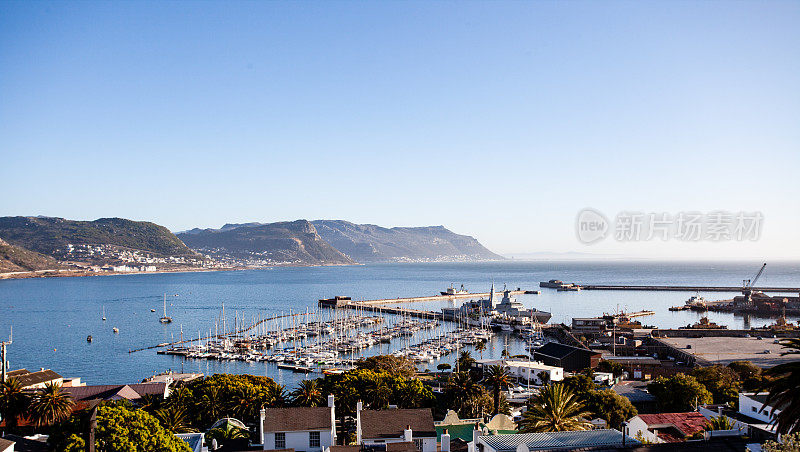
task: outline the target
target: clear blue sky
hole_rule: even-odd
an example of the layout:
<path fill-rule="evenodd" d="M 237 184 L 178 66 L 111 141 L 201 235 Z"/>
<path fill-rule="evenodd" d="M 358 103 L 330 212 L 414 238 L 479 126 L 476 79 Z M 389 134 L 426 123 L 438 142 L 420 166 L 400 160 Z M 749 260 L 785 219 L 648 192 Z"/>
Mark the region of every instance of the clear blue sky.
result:
<path fill-rule="evenodd" d="M 219 226 L 226 222 L 334 218 L 392 226 L 443 224 L 459 233 L 471 234 L 497 252 L 571 251 L 669 257 L 800 257 L 800 2 L 665 2 L 468 2 L 5 2 L 0 5 L 0 215 L 46 215 L 80 219 L 116 216 L 153 221 L 174 229 Z M 759 242 L 742 244 L 605 243 L 585 248 L 574 237 L 576 211 L 589 205 L 613 216 L 617 211 L 758 210 L 765 214 L 764 235 Z"/>

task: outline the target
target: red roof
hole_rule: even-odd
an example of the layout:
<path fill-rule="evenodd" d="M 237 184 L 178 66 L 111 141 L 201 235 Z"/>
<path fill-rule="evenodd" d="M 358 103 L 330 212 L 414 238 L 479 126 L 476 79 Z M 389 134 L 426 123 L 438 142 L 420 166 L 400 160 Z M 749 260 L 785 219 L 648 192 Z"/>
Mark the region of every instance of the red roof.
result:
<path fill-rule="evenodd" d="M 649 429 L 656 430 L 664 430 L 663 433 L 659 431 L 657 436 L 668 442 L 675 442 L 684 440 L 687 437 L 699 432 L 703 431 L 708 421 L 703 415 L 698 412 L 686 412 L 683 413 L 640 414 L 639 417 L 647 424 Z M 675 436 L 668 431 L 673 429 L 676 429 L 683 434 L 683 438 Z"/>

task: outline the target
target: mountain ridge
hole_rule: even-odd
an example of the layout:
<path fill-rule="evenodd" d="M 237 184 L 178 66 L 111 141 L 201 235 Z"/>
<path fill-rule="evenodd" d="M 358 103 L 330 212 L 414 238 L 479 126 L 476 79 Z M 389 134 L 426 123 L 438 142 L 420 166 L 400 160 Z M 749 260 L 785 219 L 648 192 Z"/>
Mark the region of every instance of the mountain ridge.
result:
<path fill-rule="evenodd" d="M 165 227 L 151 222 L 137 221 L 121 218 L 102 218 L 90 221 L 72 220 L 56 217 L 17 217 L 0 217 L 0 237 L 10 244 L 32 251 L 57 258 L 67 252 L 69 245 L 106 245 L 140 251 L 162 256 L 181 256 L 192 257 L 197 255 Z"/>
<path fill-rule="evenodd" d="M 176 235 L 190 247 L 218 260 L 243 262 L 248 266 L 293 265 L 341 265 L 356 264 L 353 260 L 336 249 L 319 236 L 313 224 L 305 219 L 292 221 L 271 223 L 250 223 L 239 225 L 227 224 L 219 229 L 193 229 Z"/>
<path fill-rule="evenodd" d="M 316 220 L 311 223 L 316 226 L 321 236 L 333 246 L 359 262 L 443 261 L 503 260 L 503 257 L 488 250 L 473 237 L 454 233 L 442 225 L 436 226 L 406 227 L 396 227 L 388 228 L 371 224 L 357 224 L 344 220 Z"/>

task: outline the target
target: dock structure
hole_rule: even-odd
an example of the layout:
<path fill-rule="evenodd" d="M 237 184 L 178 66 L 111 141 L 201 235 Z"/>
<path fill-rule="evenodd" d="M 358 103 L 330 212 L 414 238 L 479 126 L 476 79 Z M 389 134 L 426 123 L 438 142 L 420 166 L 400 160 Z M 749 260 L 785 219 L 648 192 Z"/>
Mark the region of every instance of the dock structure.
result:
<path fill-rule="evenodd" d="M 742 286 L 685 286 L 663 285 L 610 285 L 588 284 L 574 284 L 584 290 L 628 290 L 651 291 L 677 291 L 700 292 L 742 292 Z M 753 287 L 751 291 L 790 293 L 800 293 L 800 287 Z"/>
<path fill-rule="evenodd" d="M 415 297 L 403 297 L 383 299 L 353 301 L 351 297 L 339 296 L 328 299 L 319 300 L 319 307 L 330 307 L 341 306 L 348 303 L 357 303 L 362 306 L 371 305 L 379 305 L 435 301 L 445 301 L 453 299 L 464 299 L 485 298 L 490 296 L 489 292 L 481 293 L 461 293 L 446 295 L 439 295 Z M 509 291 L 510 295 L 518 295 L 523 294 L 527 291 L 521 290 L 513 290 Z M 504 292 L 495 292 L 495 297 L 502 297 Z M 388 312 L 383 309 L 382 312 Z"/>
<path fill-rule="evenodd" d="M 383 313 L 410 317 L 414 317 L 432 320 L 446 320 L 441 312 L 428 311 L 399 307 L 382 306 L 375 304 L 365 304 L 361 302 L 350 302 L 350 303 L 337 304 L 336 309 L 349 309 L 366 311 Z"/>
<path fill-rule="evenodd" d="M 643 311 L 639 311 L 628 313 L 621 313 L 620 316 L 624 316 L 630 318 L 640 317 L 654 315 L 655 313 L 654 311 L 646 310 L 641 310 Z"/>

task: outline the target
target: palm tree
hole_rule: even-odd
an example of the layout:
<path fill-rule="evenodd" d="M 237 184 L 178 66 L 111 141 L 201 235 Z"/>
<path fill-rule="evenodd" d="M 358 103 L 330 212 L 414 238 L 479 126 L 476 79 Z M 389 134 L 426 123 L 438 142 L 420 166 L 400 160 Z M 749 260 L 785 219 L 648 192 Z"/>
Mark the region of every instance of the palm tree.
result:
<path fill-rule="evenodd" d="M 482 354 L 486 349 L 486 343 L 482 341 L 481 341 L 476 344 L 474 349 L 480 353 L 481 360 L 482 358 Z"/>
<path fill-rule="evenodd" d="M 462 351 L 457 361 L 458 369 L 460 371 L 469 371 L 475 361 L 470 352 L 468 351 Z"/>
<path fill-rule="evenodd" d="M 20 381 L 14 377 L 10 377 L 4 382 L 0 382 L 0 414 L 5 421 L 7 426 L 10 430 L 17 426 L 18 417 L 24 414 L 29 406 L 30 400 L 29 396 L 23 391 Z"/>
<path fill-rule="evenodd" d="M 259 402 L 259 395 L 257 390 L 251 385 L 241 387 L 232 393 L 229 404 L 229 410 L 233 417 L 240 419 L 246 423 L 254 420 L 258 415 L 261 405 Z"/>
<path fill-rule="evenodd" d="M 494 365 L 489 367 L 489 368 L 484 379 L 485 384 L 492 387 L 493 395 L 493 415 L 495 415 L 499 412 L 500 400 L 500 393 L 502 389 L 507 388 L 511 381 L 511 377 L 506 367 L 501 365 Z"/>
<path fill-rule="evenodd" d="M 198 411 L 202 414 L 203 418 L 210 422 L 216 421 L 221 415 L 223 408 L 223 403 L 221 394 L 219 388 L 216 386 L 210 386 L 202 395 L 197 406 Z"/>
<path fill-rule="evenodd" d="M 544 387 L 539 393 L 531 398 L 528 403 L 528 408 L 520 424 L 522 433 L 528 433 L 562 431 L 587 430 L 591 428 L 591 424 L 583 418 L 591 415 L 584 408 L 578 397 L 561 383 L 555 383 Z"/>
<path fill-rule="evenodd" d="M 209 430 L 206 434 L 206 438 L 207 444 L 211 445 L 215 439 L 219 447 L 232 440 L 248 439 L 248 431 L 227 423 L 226 425 Z"/>
<path fill-rule="evenodd" d="M 286 391 L 286 387 L 284 385 L 274 384 L 268 387 L 265 396 L 265 400 L 263 400 L 265 406 L 267 405 L 273 407 L 280 407 L 286 405 L 289 396 Z"/>
<path fill-rule="evenodd" d="M 291 394 L 293 398 L 293 403 L 300 406 L 313 407 L 321 406 L 323 403 L 323 394 L 315 380 L 304 380 L 300 382 L 298 386 Z"/>
<path fill-rule="evenodd" d="M 166 401 L 166 405 L 176 405 L 184 408 L 188 408 L 191 404 L 193 399 L 193 396 L 189 388 L 185 386 L 179 386 L 172 390 L 169 396 Z"/>
<path fill-rule="evenodd" d="M 155 394 L 143 394 L 138 403 L 139 408 L 151 414 L 155 413 L 158 410 L 164 405 L 164 400 L 162 396 Z"/>
<path fill-rule="evenodd" d="M 727 416 L 721 415 L 716 417 L 712 417 L 707 423 L 704 429 L 705 431 L 709 431 L 730 430 L 736 429 L 736 427 Z"/>
<path fill-rule="evenodd" d="M 44 388 L 40 390 L 33 396 L 28 410 L 31 419 L 38 427 L 60 423 L 70 417 L 75 403 L 70 393 L 63 390 L 60 383 L 46 383 Z"/>
<path fill-rule="evenodd" d="M 160 409 L 155 412 L 155 416 L 164 428 L 174 433 L 190 433 L 197 432 L 197 430 L 191 427 L 187 414 L 186 409 L 178 405 L 172 405 L 167 407 Z"/>
<path fill-rule="evenodd" d="M 484 393 L 483 388 L 474 381 L 467 372 L 457 372 L 452 374 L 447 387 L 448 398 L 452 401 L 452 408 L 457 412 L 463 416 L 474 417 L 480 414 L 478 409 L 481 398 Z"/>
<path fill-rule="evenodd" d="M 774 414 L 775 410 L 780 410 L 775 419 L 777 432 L 783 434 L 800 431 L 800 359 L 777 365 L 765 371 L 766 376 L 775 377 L 771 382 L 767 383 L 766 388 L 769 392 L 763 408 L 772 407 L 770 415 Z M 780 355 L 800 354 L 800 338 L 789 338 L 781 340 L 781 345 L 789 349 Z"/>

